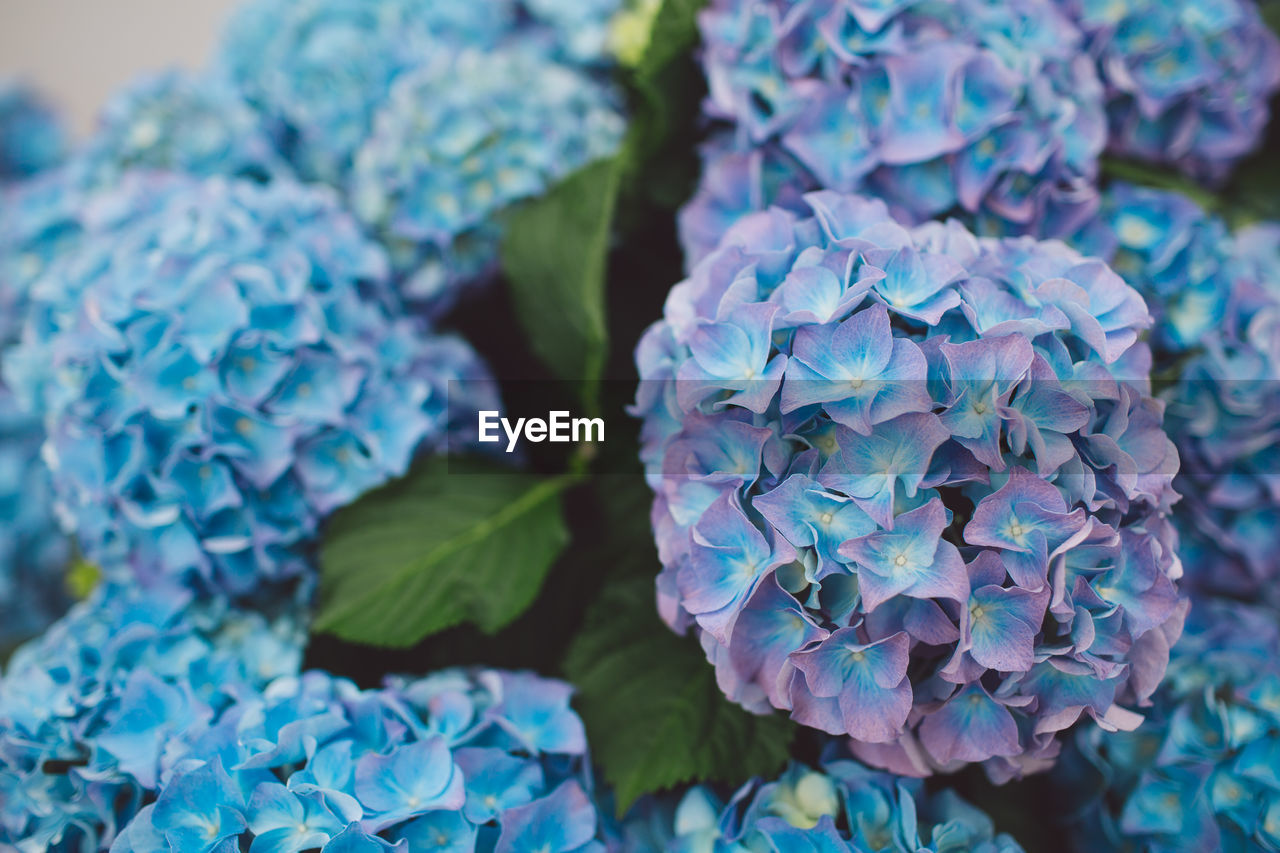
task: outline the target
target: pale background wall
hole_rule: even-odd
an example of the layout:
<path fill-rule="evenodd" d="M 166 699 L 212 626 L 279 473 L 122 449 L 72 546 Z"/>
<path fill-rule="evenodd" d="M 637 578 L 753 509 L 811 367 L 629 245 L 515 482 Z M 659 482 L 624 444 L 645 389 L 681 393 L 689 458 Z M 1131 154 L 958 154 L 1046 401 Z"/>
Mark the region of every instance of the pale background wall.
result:
<path fill-rule="evenodd" d="M 18 76 L 33 84 L 65 112 L 73 129 L 82 135 L 89 130 L 99 107 L 109 94 L 139 72 L 175 66 L 199 67 L 208 59 L 225 20 L 237 0 L 0 0 L 0 77 Z"/>

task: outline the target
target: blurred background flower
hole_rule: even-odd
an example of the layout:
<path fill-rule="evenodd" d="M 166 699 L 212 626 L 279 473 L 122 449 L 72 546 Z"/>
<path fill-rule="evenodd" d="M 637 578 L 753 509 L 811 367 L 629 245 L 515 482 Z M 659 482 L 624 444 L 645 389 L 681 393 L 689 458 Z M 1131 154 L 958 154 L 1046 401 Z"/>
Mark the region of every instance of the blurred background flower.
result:
<path fill-rule="evenodd" d="M 1213 852 L 1280 849 L 1280 675 L 1275 652 L 1280 646 L 1280 623 L 1274 610 L 1206 600 L 1196 607 L 1170 662 L 1168 676 L 1158 694 L 1149 722 L 1135 732 L 1109 733 L 1081 729 L 1071 758 L 1055 776 L 1068 801 L 1087 798 L 1074 828 L 1073 850 Z"/>
<path fill-rule="evenodd" d="M 0 79 L 0 183 L 28 177 L 55 164 L 65 156 L 69 144 L 60 117 L 32 90 L 14 81 Z"/>
<path fill-rule="evenodd" d="M 1087 217 L 1096 198 L 1097 161 L 1107 139 L 1102 85 L 1083 50 L 1083 36 L 1051 0 L 874 3 L 826 1 L 803 3 L 714 0 L 700 16 L 703 65 L 711 91 L 703 111 L 718 135 L 704 149 L 704 182 L 680 219 L 689 266 L 701 258 L 736 217 L 769 204 L 795 202 L 803 191 L 823 189 L 870 194 L 886 200 L 894 217 L 909 224 L 947 215 L 996 220 L 1007 230 L 1044 234 L 1046 221 Z"/>
<path fill-rule="evenodd" d="M 1109 128 L 1108 149 L 1115 154 L 1168 165 L 1210 181 L 1223 181 L 1234 164 L 1257 147 L 1269 120 L 1269 101 L 1280 85 L 1280 41 L 1266 24 L 1253 0 L 1217 0 L 1208 3 L 1153 0 L 1056 0 L 1086 35 L 1086 51 L 1097 60 L 1098 73 L 1105 85 Z"/>

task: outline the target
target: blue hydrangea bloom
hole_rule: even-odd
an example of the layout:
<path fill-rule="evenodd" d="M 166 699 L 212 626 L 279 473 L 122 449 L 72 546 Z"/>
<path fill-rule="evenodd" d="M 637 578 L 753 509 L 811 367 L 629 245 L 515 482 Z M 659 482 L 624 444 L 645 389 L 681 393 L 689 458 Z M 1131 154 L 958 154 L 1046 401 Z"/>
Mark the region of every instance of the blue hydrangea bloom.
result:
<path fill-rule="evenodd" d="M 613 58 L 611 50 L 610 29 L 615 18 L 628 4 L 622 0 L 520 0 L 520 7 L 526 16 L 546 30 L 554 53 L 566 61 L 584 65 L 598 65 L 610 62 Z"/>
<path fill-rule="evenodd" d="M 823 191 L 806 196 L 807 217 L 776 208 L 743 219 L 668 297 L 663 320 L 648 329 L 637 350 L 643 459 L 656 496 L 652 516 L 663 569 L 656 584 L 661 615 L 676 630 L 694 627 L 728 697 L 759 713 L 780 708 L 805 725 L 851 738 L 855 755 L 875 765 L 918 776 L 981 761 L 996 780 L 1043 767 L 1058 753 L 1056 734 L 1085 716 L 1104 728 L 1132 728 L 1157 685 L 1183 608 L 1174 584 L 1180 572 L 1167 519 L 1178 455 L 1161 427 L 1163 408 L 1146 389 L 1151 354 L 1137 338 L 1152 320 L 1140 296 L 1109 268 L 1054 241 L 977 239 L 956 222 L 905 229 L 875 200 Z"/>
<path fill-rule="evenodd" d="M 87 237 L 33 287 L 27 329 L 4 365 L 11 384 L 45 411 L 51 428 L 44 448 L 61 510 L 87 558 L 109 570 L 150 577 L 183 573 L 203 587 L 241 595 L 263 580 L 297 575 L 307 567 L 302 552 L 323 516 L 406 469 L 415 452 L 443 447 L 465 402 L 449 398 L 449 380 L 483 378 L 485 369 L 463 341 L 435 334 L 397 311 L 386 279 L 386 257 L 325 190 L 278 180 L 267 185 L 168 176 L 159 200 L 143 180 L 96 200 Z M 151 201 L 151 213 L 136 214 L 138 194 Z M 98 225 L 116 216 L 117 228 Z"/>
<path fill-rule="evenodd" d="M 673 808 L 666 801 L 642 800 L 612 832 L 612 849 L 622 853 L 699 853 L 752 853 L 765 850 L 780 853 L 1019 853 L 1023 850 L 1010 836 L 997 833 L 990 818 L 948 790 L 927 794 L 919 781 L 892 777 L 850 761 L 830 761 L 820 771 L 793 764 L 776 781 L 749 781 L 724 804 L 708 786 L 690 788 Z"/>
<path fill-rule="evenodd" d="M 1211 181 L 1225 177 L 1235 162 L 1258 146 L 1269 119 L 1269 100 L 1280 85 L 1280 43 L 1261 17 L 1255 0 L 1176 0 L 1055 0 L 1087 36 L 1086 50 L 1095 58 L 1105 87 L 1109 128 L 1108 148 L 1114 153 L 1167 164 Z"/>
<path fill-rule="evenodd" d="M 73 245 L 83 231 L 81 215 L 82 197 L 65 167 L 49 170 L 30 179 L 8 186 L 0 186 L 0 351 L 17 339 L 31 286 L 47 269 L 53 259 Z"/>
<path fill-rule="evenodd" d="M 44 435 L 40 414 L 22 410 L 13 392 L 0 380 L 0 600 L 0 649 L 35 634 L 66 608 L 62 579 L 70 555 L 69 542 L 60 532 L 53 509 L 53 500 L 49 474 L 39 454 Z M 48 193 L 49 187 L 61 187 L 56 169 L 0 189 L 0 360 L 19 333 L 21 312 L 26 308 L 26 293 L 32 279 L 45 262 L 36 248 L 52 252 L 61 239 L 54 234 L 42 235 L 50 202 L 56 208 L 63 198 L 59 192 Z"/>
<path fill-rule="evenodd" d="M 77 605 L 42 636 L 16 651 L 0 681 L 0 846 L 13 845 L 12 849 L 62 851 L 105 850 L 115 832 L 138 809 L 141 799 L 156 786 L 164 770 L 183 756 L 180 735 L 192 727 L 206 724 L 240 698 L 251 696 L 276 677 L 297 673 L 301 658 L 302 634 L 292 608 L 285 605 L 274 622 L 260 615 L 231 610 L 223 603 L 194 600 L 189 592 L 168 584 L 145 590 L 136 585 L 107 585 Z"/>
<path fill-rule="evenodd" d="M 315 671 L 281 679 L 183 733 L 183 758 L 170 764 L 153 797 L 123 829 L 111 848 L 114 853 L 251 849 L 281 853 L 399 850 L 491 851 L 506 853 L 603 853 L 591 791 L 582 722 L 569 707 L 571 687 L 528 674 L 481 670 L 448 670 L 418 680 L 392 679 L 384 689 L 362 691 L 348 681 Z"/>
<path fill-rule="evenodd" d="M 0 80 L 0 184 L 28 177 L 55 165 L 63 159 L 68 147 L 65 131 L 58 116 L 29 89 L 11 80 Z"/>
<path fill-rule="evenodd" d="M 257 116 L 230 83 L 214 75 L 172 71 L 142 77 L 112 97 L 103 109 L 95 132 L 71 162 L 77 178 L 89 187 L 110 187 L 128 170 L 137 168 L 180 172 L 200 176 L 220 175 L 263 181 L 288 171 Z"/>
<path fill-rule="evenodd" d="M 475 280 L 496 264 L 499 231 L 495 215 L 514 202 L 542 194 L 549 186 L 588 162 L 615 153 L 625 126 L 608 89 L 590 77 L 523 45 L 497 51 L 437 51 L 419 67 L 399 76 L 375 119 L 372 133 L 357 152 L 350 184 L 351 204 L 357 216 L 389 250 L 394 265 L 407 277 L 400 291 L 411 300 L 433 303 L 437 311 L 461 282 Z"/>
<path fill-rule="evenodd" d="M 1276 598 L 1279 575 L 1275 555 L 1280 543 L 1280 445 L 1274 438 L 1280 421 L 1280 225 L 1263 223 L 1230 235 L 1224 223 L 1177 193 L 1118 184 L 1107 191 L 1099 217 L 1073 239 L 1085 250 L 1107 259 L 1145 298 L 1157 320 L 1150 337 L 1156 364 L 1164 368 L 1162 397 L 1168 402 L 1167 427 L 1184 463 L 1175 487 L 1184 497 L 1175 509 L 1188 579 L 1204 590 L 1250 598 Z"/>
<path fill-rule="evenodd" d="M 542 0 L 465 3 L 407 0 L 372 3 L 354 0 L 250 0 L 235 18 L 224 37 L 221 62 L 248 98 L 274 128 L 291 162 L 304 177 L 340 185 L 346 181 L 355 153 L 369 132 L 397 77 L 437 55 L 463 49 L 490 51 L 512 37 L 541 44 L 549 55 L 567 62 L 599 64 L 603 45 L 598 36 L 611 7 L 616 10 L 620 0 Z M 536 89 L 526 89 L 526 97 L 537 94 Z"/>
<path fill-rule="evenodd" d="M 66 597 L 63 587 L 64 574 L 70 559 L 69 541 L 60 532 L 53 511 L 53 496 L 48 472 L 39 456 L 44 434 L 40 420 L 22 411 L 11 393 L 0 384 L 0 521 L 0 607 L 0 648 L 33 635 L 42 629 L 66 608 Z"/>
<path fill-rule="evenodd" d="M 70 251 L 79 242 L 87 226 L 86 210 L 102 204 L 95 197 L 116 187 L 128 172 L 132 188 L 126 210 L 94 217 L 93 227 L 100 229 L 148 212 L 164 198 L 170 183 L 157 176 L 142 178 L 138 172 L 179 172 L 203 177 L 217 175 L 262 181 L 287 174 L 288 169 L 273 151 L 271 141 L 258 124 L 258 118 L 228 84 L 215 77 L 175 71 L 141 79 L 115 96 L 102 111 L 97 131 L 64 165 L 9 187 L 0 187 L 0 348 L 16 336 L 16 328 L 25 311 L 28 291 L 55 258 Z"/>
<path fill-rule="evenodd" d="M 1194 607 L 1186 632 L 1174 649 L 1165 685 L 1156 693 L 1156 704 L 1148 722 L 1136 731 L 1110 734 L 1081 730 L 1072 759 L 1055 775 L 1068 790 L 1093 795 L 1078 815 L 1073 849 L 1130 851 L 1146 853 L 1200 853 L 1280 850 L 1280 671 L 1275 650 L 1280 647 L 1280 624 L 1273 609 L 1207 600 Z"/>
<path fill-rule="evenodd" d="M 725 129 L 704 152 L 704 182 L 682 217 L 682 232 L 690 265 L 713 247 L 723 230 L 718 223 L 818 188 L 883 197 L 897 218 L 912 223 L 951 213 L 992 217 L 1020 231 L 1036 232 L 1045 216 L 1088 215 L 1096 198 L 1094 182 L 1106 132 L 1101 83 L 1082 49 L 1082 35 L 1050 0 L 885 3 L 831 0 L 795 4 L 778 0 L 714 0 L 700 18 L 704 65 L 711 92 L 703 111 Z M 744 170 L 751 180 L 726 180 L 727 173 Z"/>

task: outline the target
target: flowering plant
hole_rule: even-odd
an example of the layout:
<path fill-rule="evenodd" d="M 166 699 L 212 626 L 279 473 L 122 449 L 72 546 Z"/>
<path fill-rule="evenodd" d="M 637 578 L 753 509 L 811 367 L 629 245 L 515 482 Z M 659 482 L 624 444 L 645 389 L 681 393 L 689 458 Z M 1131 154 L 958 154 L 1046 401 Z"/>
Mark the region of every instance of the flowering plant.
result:
<path fill-rule="evenodd" d="M 852 738 L 859 757 L 910 775 L 981 761 L 999 779 L 1051 762 L 1057 733 L 1085 714 L 1105 728 L 1133 728 L 1157 683 L 1182 610 L 1173 582 L 1179 572 L 1166 519 L 1177 456 L 1160 426 L 1163 408 L 1145 392 L 1146 349 L 1136 339 L 1151 320 L 1139 295 L 1106 267 L 1055 243 L 977 240 L 956 223 L 904 230 L 879 202 L 827 192 L 805 197 L 813 216 L 803 218 L 777 209 L 742 221 L 668 298 L 664 320 L 648 330 L 638 349 L 647 474 L 656 494 L 652 518 L 664 567 L 658 582 L 660 612 L 674 629 L 695 628 L 728 696 L 754 709 L 783 708 L 798 722 Z"/>
<path fill-rule="evenodd" d="M 1280 184 L 1271 107 L 1280 83 L 1275 0 L 243 0 L 203 68 L 142 73 L 105 101 L 93 130 L 74 140 L 28 88 L 0 87 L 0 851 L 271 853 L 822 853 L 1280 850 L 1275 656 L 1280 610 Z M 5 23 L 21 40 L 45 11 L 38 3 Z"/>

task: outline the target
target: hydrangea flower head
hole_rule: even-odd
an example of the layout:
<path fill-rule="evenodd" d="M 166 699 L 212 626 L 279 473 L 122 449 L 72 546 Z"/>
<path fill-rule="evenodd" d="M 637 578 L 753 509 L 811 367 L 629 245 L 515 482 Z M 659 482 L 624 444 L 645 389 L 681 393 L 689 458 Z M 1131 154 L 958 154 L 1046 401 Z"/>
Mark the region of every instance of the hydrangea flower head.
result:
<path fill-rule="evenodd" d="M 623 123 L 608 89 L 585 74 L 555 62 L 537 50 L 516 45 L 500 51 L 440 51 L 396 80 L 369 136 L 357 152 L 349 190 L 355 213 L 390 251 L 394 265 L 409 276 L 401 291 L 412 300 L 439 303 L 451 286 L 480 276 L 496 263 L 499 232 L 495 214 L 518 200 L 539 195 L 565 175 L 596 159 L 612 154 L 621 142 Z"/>
<path fill-rule="evenodd" d="M 728 125 L 723 139 L 706 148 L 703 185 L 681 221 L 690 265 L 715 243 L 691 235 L 716 230 L 714 222 L 795 197 L 797 193 L 770 194 L 779 182 L 763 176 L 780 170 L 784 187 L 868 193 L 885 199 L 896 217 L 912 223 L 952 213 L 992 217 L 1018 230 L 1036 232 L 1043 217 L 1089 212 L 1096 194 L 1092 187 L 1106 132 L 1100 81 L 1082 49 L 1082 35 L 1050 0 L 872 3 L 823 0 L 798 5 L 778 0 L 715 0 L 700 17 L 710 94 L 704 113 Z M 724 173 L 745 168 L 756 188 L 743 197 Z"/>
<path fill-rule="evenodd" d="M 25 411 L 13 391 L 0 378 L 0 520 L 0 646 L 6 646 L 37 633 L 66 608 L 62 580 L 70 555 L 69 541 L 60 532 L 53 508 L 53 496 L 48 472 L 39 455 L 45 431 L 39 413 Z M 49 187 L 60 187 L 55 169 L 0 190 L 0 359 L 17 338 L 30 282 L 44 262 L 40 252 L 53 250 L 62 240 L 55 234 L 44 235 Z M 60 205 L 62 198 L 55 190 L 53 206 Z"/>
<path fill-rule="evenodd" d="M 53 496 L 48 472 L 39 456 L 44 434 L 40 419 L 22 411 L 11 393 L 0 383 L 0 519 L 4 520 L 0 527 L 0 646 L 34 635 L 65 609 L 66 597 L 63 587 L 63 576 L 70 559 L 69 541 L 59 530 L 53 510 Z"/>
<path fill-rule="evenodd" d="M 600 853 L 596 810 L 591 798 L 582 722 L 569 707 L 570 687 L 526 673 L 450 670 L 416 680 L 392 679 L 384 689 L 363 691 L 348 681 L 315 671 L 281 679 L 184 734 L 184 756 L 164 775 L 153 799 L 124 827 L 112 850 L 118 853 L 252 848 L 295 853 L 316 848 L 329 853 L 368 850 L 492 850 L 504 853 Z"/>
<path fill-rule="evenodd" d="M 346 172 L 356 149 L 367 133 L 374 113 L 384 99 L 393 79 L 429 50 L 429 38 L 440 31 L 455 32 L 460 39 L 491 44 L 502 24 L 503 8 L 486 9 L 487 4 L 444 4 L 407 0 L 371 4 L 359 0 L 255 0 L 242 6 L 223 38 L 222 61 L 238 87 L 275 130 L 291 162 L 304 178 L 337 183 Z"/>
<path fill-rule="evenodd" d="M 1117 154 L 1168 164 L 1198 177 L 1214 180 L 1224 178 L 1234 163 L 1257 147 L 1269 120 L 1269 100 L 1280 85 L 1280 42 L 1264 21 L 1254 0 L 1215 0 L 1211 2 L 1166 2 L 1155 0 L 1057 0 L 1086 35 L 1088 52 L 1096 58 L 1099 74 L 1105 83 L 1110 150 Z"/>
<path fill-rule="evenodd" d="M 1175 487 L 1185 497 L 1175 510 L 1180 518 L 1181 555 L 1190 580 L 1204 590 L 1253 598 L 1276 596 L 1276 549 L 1280 542 L 1280 444 L 1274 437 L 1280 418 L 1280 225 L 1262 222 L 1230 235 L 1224 223 L 1177 193 L 1118 185 L 1107 190 L 1099 217 L 1074 239 L 1085 250 L 1109 260 L 1143 295 L 1157 319 L 1151 338 L 1156 364 L 1170 366 L 1161 395 L 1168 403 L 1167 427 L 1182 457 L 1182 472 Z"/>
<path fill-rule="evenodd" d="M 1021 853 L 1022 849 L 1010 836 L 997 833 L 990 818 L 948 790 L 928 795 L 918 780 L 896 778 L 850 761 L 831 761 L 818 771 L 795 763 L 775 781 L 751 780 L 723 804 L 709 787 L 697 786 L 685 793 L 673 810 L 660 801 L 642 801 L 615 831 L 618 853 L 645 853 L 649 851 L 739 853 L 766 850 L 782 853 L 860 853 L 870 850 L 894 853 Z"/>
<path fill-rule="evenodd" d="M 1077 768 L 1089 768 L 1090 775 L 1062 775 L 1059 781 L 1097 794 L 1081 816 L 1075 838 L 1078 849 L 1108 849 L 1154 853 L 1265 850 L 1280 849 L 1280 784 L 1277 780 L 1280 751 L 1280 672 L 1275 653 L 1280 644 L 1280 624 L 1273 609 L 1207 600 L 1194 608 L 1183 638 L 1174 649 L 1165 685 L 1157 692 L 1151 719 L 1136 731 L 1112 733 L 1082 730 L 1077 737 Z"/>
<path fill-rule="evenodd" d="M 600 64 L 603 56 L 607 20 L 620 4 L 618 0 L 500 0 L 483 3 L 443 3 L 432 0 L 393 0 L 371 4 L 360 0 L 250 0 L 235 18 L 223 41 L 222 62 L 246 96 L 276 129 L 291 162 L 304 177 L 341 186 L 349 174 L 353 159 L 399 76 L 441 56 L 462 50 L 491 51 L 510 39 L 538 45 L 550 57 L 571 64 Z M 450 84 L 434 96 L 457 95 Z M 530 87 L 523 94 L 536 99 L 538 90 Z"/>
<path fill-rule="evenodd" d="M 29 89 L 13 81 L 0 80 L 0 184 L 28 177 L 55 165 L 63 159 L 68 147 L 65 131 L 58 116 Z"/>
<path fill-rule="evenodd" d="M 627 13 L 628 0 L 520 0 L 519 5 L 524 15 L 549 32 L 553 54 L 565 61 L 586 66 L 606 64 L 612 57 L 611 33 L 614 21 Z"/>
<path fill-rule="evenodd" d="M 121 226 L 87 238 L 36 286 L 24 341 L 5 365 L 15 386 L 44 403 L 51 427 L 45 448 L 61 510 L 89 559 L 110 571 L 130 570 L 140 576 L 188 574 L 201 585 L 236 594 L 249 592 L 259 580 L 295 576 L 307 566 L 301 551 L 323 516 L 406 469 L 416 450 L 442 447 L 456 417 L 448 395 L 448 380 L 483 377 L 483 369 L 469 347 L 400 316 L 390 296 L 384 254 L 364 237 L 327 191 L 278 180 L 268 185 L 168 177 L 166 194 L 150 214 L 135 215 L 133 182 L 99 200 L 90 217 L 123 217 Z"/>
<path fill-rule="evenodd" d="M 664 319 L 649 329 L 638 348 L 644 460 L 656 495 L 652 517 L 663 569 L 658 579 L 659 610 L 673 628 L 694 627 L 728 697 L 757 712 L 781 709 L 803 724 L 851 738 L 856 756 L 897 772 L 921 775 L 980 761 L 997 780 L 1042 767 L 1057 754 L 1055 735 L 1085 716 L 1105 728 L 1132 727 L 1159 680 L 1182 608 L 1174 583 L 1180 571 L 1166 519 L 1178 457 L 1161 426 L 1162 406 L 1146 390 L 1149 353 L 1136 339 L 1151 319 L 1140 296 L 1109 268 L 1054 241 L 977 239 L 956 222 L 905 229 L 875 200 L 823 191 L 806 196 L 807 217 L 776 208 L 742 220 L 668 297 Z"/>
<path fill-rule="evenodd" d="M 115 185 L 128 169 L 143 169 L 179 172 L 203 177 L 217 175 L 264 181 L 287 170 L 255 113 L 229 83 L 216 76 L 172 71 L 140 78 L 114 96 L 103 109 L 96 132 L 72 161 L 78 179 L 95 188 Z"/>
<path fill-rule="evenodd" d="M 195 601 L 189 592 L 167 584 L 144 590 L 135 584 L 107 585 L 77 605 L 42 636 L 15 651 L 0 682 L 0 844 L 22 849 L 61 851 L 106 849 L 119 826 L 139 808 L 141 798 L 156 787 L 166 765 L 181 757 L 180 736 L 192 727 L 205 724 L 242 697 L 251 696 L 275 678 L 296 673 L 301 661 L 302 634 L 290 609 L 273 623 L 257 614 L 229 610 L 224 603 Z"/>

